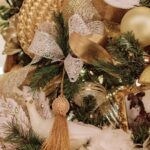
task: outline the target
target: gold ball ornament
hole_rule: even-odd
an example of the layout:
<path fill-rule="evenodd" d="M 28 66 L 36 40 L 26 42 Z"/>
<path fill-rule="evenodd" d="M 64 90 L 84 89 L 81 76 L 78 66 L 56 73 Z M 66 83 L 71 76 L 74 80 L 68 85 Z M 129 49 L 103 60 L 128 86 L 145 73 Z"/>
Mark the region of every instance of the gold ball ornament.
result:
<path fill-rule="evenodd" d="M 150 85 L 150 64 L 149 67 L 148 65 L 142 73 L 140 77 L 139 82 L 146 85 Z"/>
<path fill-rule="evenodd" d="M 138 39 L 140 43 L 143 47 L 150 45 L 150 8 L 144 7 L 137 7 L 135 8 L 134 8 L 128 11 L 124 16 L 121 22 L 121 31 L 122 33 L 126 32 L 131 31 L 134 33 L 136 39 Z"/>

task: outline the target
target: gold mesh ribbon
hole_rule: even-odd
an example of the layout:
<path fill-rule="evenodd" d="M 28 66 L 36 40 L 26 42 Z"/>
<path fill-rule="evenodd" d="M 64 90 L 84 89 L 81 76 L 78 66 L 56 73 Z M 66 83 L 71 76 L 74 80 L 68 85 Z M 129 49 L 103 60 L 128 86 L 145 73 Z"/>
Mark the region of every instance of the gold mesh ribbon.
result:
<path fill-rule="evenodd" d="M 16 91 L 23 83 L 27 77 L 29 73 L 35 69 L 35 67 L 33 67 L 30 65 L 25 67 L 24 67 L 20 69 L 18 69 L 14 71 L 12 71 L 0 76 L 0 94 L 1 96 L 5 96 L 9 97 L 9 96 L 13 97 L 15 95 Z"/>
<path fill-rule="evenodd" d="M 21 45 L 21 46 L 26 54 L 27 54 L 31 57 L 33 57 L 33 54 L 28 51 L 29 45 L 31 44 L 31 40 L 32 42 L 36 30 L 40 23 L 47 21 L 51 21 L 52 16 L 53 12 L 57 10 L 61 5 L 61 0 L 35 0 L 24 0 L 23 4 L 18 15 L 17 28 L 17 32 L 19 41 Z"/>
<path fill-rule="evenodd" d="M 67 22 L 71 16 L 75 14 L 80 14 L 78 15 L 82 16 L 83 20 L 86 22 L 88 22 L 92 20 L 92 21 L 96 20 L 100 20 L 101 17 L 97 10 L 95 8 L 91 1 L 92 0 L 64 0 L 63 5 L 63 12 L 64 18 L 66 21 Z"/>

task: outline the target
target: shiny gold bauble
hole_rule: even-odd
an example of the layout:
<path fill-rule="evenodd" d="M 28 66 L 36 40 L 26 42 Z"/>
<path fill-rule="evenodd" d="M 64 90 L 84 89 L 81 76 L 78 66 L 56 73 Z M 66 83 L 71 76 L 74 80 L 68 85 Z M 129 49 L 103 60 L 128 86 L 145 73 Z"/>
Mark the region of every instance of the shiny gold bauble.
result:
<path fill-rule="evenodd" d="M 96 101 L 96 105 L 95 108 L 99 107 L 100 105 L 106 101 L 106 90 L 101 84 L 97 83 L 89 82 L 85 82 L 76 95 L 75 93 L 74 99 L 74 103 L 80 107 L 84 106 L 84 97 L 92 96 L 94 97 Z"/>
<path fill-rule="evenodd" d="M 134 8 L 128 11 L 124 16 L 121 22 L 121 31 L 122 33 L 126 32 L 131 31 L 134 33 L 136 39 L 138 39 L 141 45 L 145 47 L 146 46 L 150 45 L 150 8 L 144 7 L 138 7 Z"/>
<path fill-rule="evenodd" d="M 143 84 L 149 84 L 150 86 L 150 65 L 147 67 L 146 68 L 143 72 L 140 77 L 139 82 Z"/>

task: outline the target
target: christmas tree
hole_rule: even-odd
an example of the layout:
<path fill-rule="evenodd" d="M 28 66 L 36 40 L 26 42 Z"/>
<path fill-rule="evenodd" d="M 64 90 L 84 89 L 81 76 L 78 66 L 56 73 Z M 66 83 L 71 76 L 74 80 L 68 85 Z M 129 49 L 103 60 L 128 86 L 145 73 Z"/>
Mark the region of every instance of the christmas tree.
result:
<path fill-rule="evenodd" d="M 150 48 L 150 0 L 122 0 L 118 1 L 112 0 L 36 0 L 6 0 L 5 5 L 0 6 L 0 18 L 1 16 L 0 29 L 1 33 L 6 42 L 3 53 L 7 56 L 4 68 L 5 73 L 0 78 L 0 137 L 1 141 L 0 145 L 2 150 L 111 150 L 150 150 L 150 136 L 149 132 L 150 122 Z"/>

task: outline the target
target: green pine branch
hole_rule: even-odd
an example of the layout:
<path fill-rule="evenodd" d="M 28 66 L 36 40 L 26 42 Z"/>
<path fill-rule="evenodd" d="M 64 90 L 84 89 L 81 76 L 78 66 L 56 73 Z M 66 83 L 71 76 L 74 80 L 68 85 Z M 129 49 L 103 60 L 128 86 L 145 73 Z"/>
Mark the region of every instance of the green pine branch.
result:
<path fill-rule="evenodd" d="M 73 116 L 72 120 L 77 119 L 79 121 L 83 122 L 87 124 L 91 124 L 96 126 L 101 127 L 105 125 L 108 125 L 109 124 L 107 119 L 101 114 L 99 108 L 98 108 L 95 110 L 97 104 L 96 101 L 95 97 L 93 95 L 89 95 L 84 97 L 83 98 L 83 102 L 82 106 L 78 106 L 74 104 L 72 106 L 72 110 Z"/>
<path fill-rule="evenodd" d="M 33 90 L 37 89 L 42 88 L 45 86 L 46 86 L 47 83 L 56 76 L 60 74 L 61 70 L 59 66 L 54 64 L 52 65 L 44 66 L 37 68 L 37 69 L 33 75 L 31 81 L 30 85 Z"/>
<path fill-rule="evenodd" d="M 6 1 L 11 7 L 20 8 L 22 6 L 23 0 L 6 0 Z"/>
<path fill-rule="evenodd" d="M 137 127 L 133 130 L 133 138 L 132 138 L 135 144 L 139 144 L 143 145 L 143 144 L 149 136 L 149 127 L 147 126 L 143 126 L 145 125 Z"/>
<path fill-rule="evenodd" d="M 69 43 L 68 44 L 69 38 L 69 32 L 67 23 L 66 25 L 63 17 L 63 14 L 59 13 L 55 14 L 54 13 L 54 18 L 56 25 L 56 29 L 58 34 L 56 35 L 58 35 L 57 38 L 57 42 L 61 48 L 65 56 L 67 56 L 70 50 Z"/>
<path fill-rule="evenodd" d="M 70 101 L 73 100 L 74 96 L 79 90 L 82 84 L 82 83 L 81 79 L 79 79 L 75 82 L 70 82 L 70 81 L 67 75 L 65 76 L 64 85 L 64 94 L 66 98 Z"/>
<path fill-rule="evenodd" d="M 20 133 L 18 127 L 16 123 L 12 122 L 10 123 L 5 124 L 5 128 L 7 129 L 7 133 L 8 135 L 4 140 L 9 143 L 17 144 L 17 150 L 40 150 L 41 144 L 42 146 L 42 140 L 41 142 L 37 136 L 36 137 L 32 130 L 29 131 L 27 135 L 22 135 L 22 133 Z"/>
<path fill-rule="evenodd" d="M 142 6 L 149 7 L 150 9 L 150 0 L 140 0 L 140 5 Z"/>
<path fill-rule="evenodd" d="M 108 46 L 107 48 L 108 52 L 112 55 L 113 59 L 117 62 L 117 65 L 115 66 L 118 70 L 118 72 L 121 76 L 121 81 L 122 79 L 123 84 L 133 84 L 133 83 L 139 76 L 143 70 L 144 68 L 144 60 L 143 55 L 144 57 L 143 50 L 140 46 L 139 42 L 135 39 L 133 33 L 131 32 L 127 32 L 129 33 L 122 34 L 120 37 L 109 40 Z"/>
<path fill-rule="evenodd" d="M 1 6 L 0 11 L 0 15 L 3 20 L 8 20 L 10 17 L 19 12 L 21 5 L 22 7 L 23 0 L 6 0 L 10 7 Z M 4 11 L 1 11 L 2 10 Z"/>
<path fill-rule="evenodd" d="M 116 38 L 109 39 L 108 44 L 106 49 L 110 54 L 115 62 L 115 64 L 108 63 L 101 61 L 96 62 L 98 63 L 93 64 L 93 66 L 85 65 L 85 67 L 87 71 L 86 72 L 92 71 L 94 75 L 91 75 L 91 76 L 93 80 L 93 76 L 96 76 L 97 78 L 100 76 L 104 77 L 103 78 L 103 83 L 104 87 L 108 90 L 111 90 L 112 88 L 116 88 L 123 85 L 132 85 L 135 81 L 140 75 L 144 69 L 144 54 L 142 48 L 141 48 L 139 43 L 138 40 L 135 39 L 133 33 L 131 32 L 130 32 L 123 34 Z"/>

